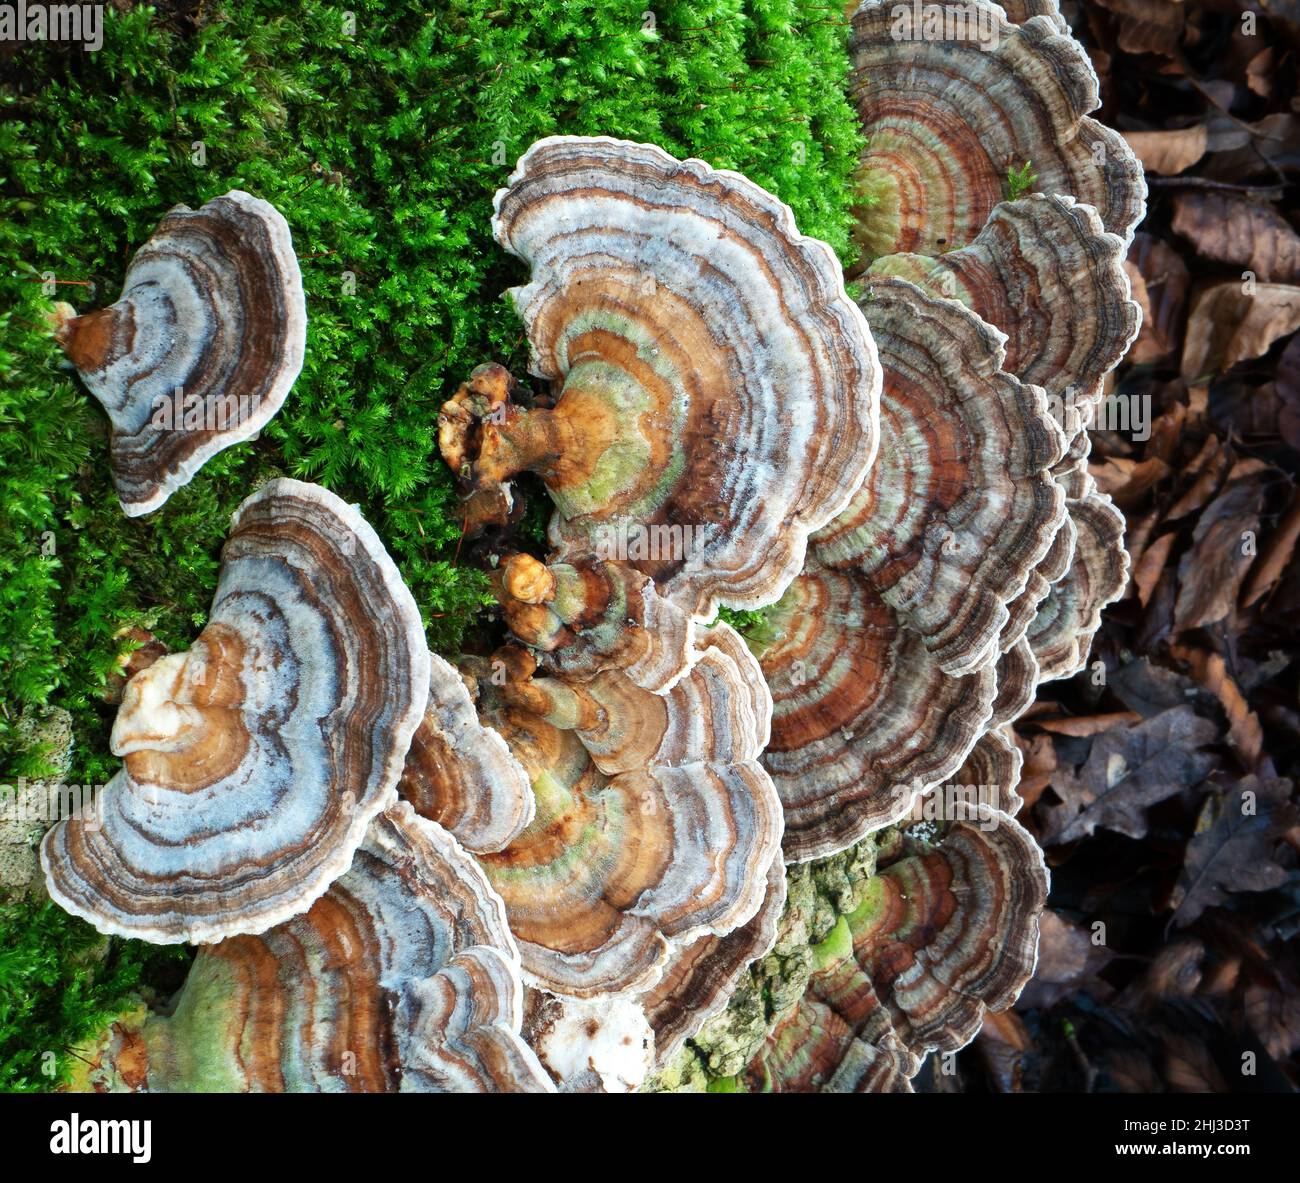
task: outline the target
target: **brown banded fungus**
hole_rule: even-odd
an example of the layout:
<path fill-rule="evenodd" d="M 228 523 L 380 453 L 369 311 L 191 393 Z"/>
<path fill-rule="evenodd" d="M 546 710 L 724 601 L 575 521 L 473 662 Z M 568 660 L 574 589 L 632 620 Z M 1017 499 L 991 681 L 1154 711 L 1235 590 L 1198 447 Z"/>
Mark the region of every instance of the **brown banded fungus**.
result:
<path fill-rule="evenodd" d="M 479 859 L 490 881 L 505 901 L 512 931 L 519 940 L 526 981 L 554 993 L 585 997 L 646 989 L 658 978 L 673 943 L 727 933 L 749 921 L 763 901 L 768 870 L 780 853 L 781 802 L 757 759 L 767 737 L 766 693 L 756 662 L 733 637 L 710 643 L 726 625 L 703 635 L 704 644 L 689 671 L 663 696 L 645 690 L 614 671 L 584 682 L 533 676 L 534 663 L 523 650 L 505 650 L 496 656 L 511 672 L 497 696 L 491 681 L 479 680 L 483 718 L 504 736 L 530 777 L 537 806 L 533 822 L 502 851 Z"/>
<path fill-rule="evenodd" d="M 788 207 L 743 177 L 694 160 L 678 161 L 656 147 L 601 138 L 555 137 L 532 145 L 497 198 L 493 227 L 498 243 L 530 264 L 532 281 L 512 293 L 529 338 L 531 372 L 555 388 L 554 408 L 520 409 L 511 399 L 511 382 L 497 370 L 481 371 L 442 409 L 440 449 L 463 481 L 469 530 L 513 513 L 512 477 L 525 469 L 539 473 L 557 507 L 549 528 L 555 563 L 617 562 L 651 578 L 659 595 L 691 619 L 709 620 L 720 602 L 742 609 L 776 600 L 802 564 L 807 536 L 845 507 L 874 453 L 879 371 L 870 332 L 844 289 L 840 266 L 828 245 L 799 235 Z M 575 624 L 578 612 L 558 612 L 558 624 Z"/>
<path fill-rule="evenodd" d="M 498 733 L 480 723 L 472 697 L 459 671 L 436 655 L 431 655 L 429 702 L 423 719 L 415 732 L 399 786 L 401 796 L 413 804 L 419 814 L 443 825 L 471 852 L 488 853 L 504 849 L 531 821 L 535 812 L 532 790 L 527 774 Z"/>
<path fill-rule="evenodd" d="M 777 1026 L 745 1076 L 746 1086 L 781 1091 L 861 1091 L 904 1090 L 926 1052 L 956 1050 L 975 1037 L 986 1013 L 1011 1006 L 1036 965 L 1039 919 L 1047 898 L 1047 872 L 1034 839 L 1010 816 L 993 811 L 977 821 L 952 821 L 937 844 L 904 837 L 891 861 L 885 857 L 860 906 L 837 922 L 835 929 L 813 952 L 817 963 L 802 1001 Z"/>
<path fill-rule="evenodd" d="M 350 869 L 304 914 L 259 935 L 236 936 L 201 948 L 170 1013 L 117 1024 L 107 1033 L 84 1075 L 86 1086 L 110 1090 L 237 1092 L 553 1091 L 549 1079 L 520 1035 L 523 1000 L 518 958 L 501 903 L 474 861 L 446 831 L 399 803 L 374 819 Z"/>
<path fill-rule="evenodd" d="M 880 415 L 881 446 L 875 462 L 847 510 L 814 535 L 809 549 L 821 564 L 861 572 L 906 626 L 921 635 L 946 673 L 965 674 L 990 661 L 1009 614 L 1006 605 L 1023 591 L 1030 573 L 1047 552 L 1064 516 L 1064 495 L 1047 470 L 1061 458 L 1065 442 L 1039 387 L 1020 382 L 1003 371 L 1003 336 L 955 301 L 930 297 L 908 281 L 887 278 L 872 283 L 861 303 L 878 346 L 884 376 Z"/>
<path fill-rule="evenodd" d="M 407 750 L 428 700 L 429 658 L 418 608 L 379 538 L 354 508 L 318 486 L 280 478 L 248 498 L 235 513 L 207 626 L 189 651 L 160 658 L 128 682 L 110 741 L 125 765 L 101 793 L 99 828 L 68 819 L 49 832 L 40 851 L 50 894 L 60 905 L 106 932 L 164 943 L 217 941 L 236 934 L 261 932 L 306 910 L 349 865 L 371 819 L 392 802 Z"/>
<path fill-rule="evenodd" d="M 118 303 L 83 316 L 62 315 L 58 331 L 59 341 L 85 383 L 107 412 L 112 426 L 110 450 L 113 479 L 124 512 L 133 518 L 157 509 L 217 452 L 256 435 L 279 409 L 303 365 L 307 314 L 300 273 L 286 219 L 267 202 L 235 189 L 193 211 L 182 204 L 172 208 L 131 262 Z"/>
<path fill-rule="evenodd" d="M 1068 571 L 1050 589 L 1025 635 L 1040 667 L 1040 681 L 1071 677 L 1085 666 L 1093 638 L 1100 627 L 1102 608 L 1120 597 L 1128 580 L 1129 557 L 1124 547 L 1124 518 L 1108 496 L 1094 491 L 1081 499 L 1067 503 L 1076 531 L 1076 542 Z"/>
<path fill-rule="evenodd" d="M 1087 116 L 1099 105 L 1097 78 L 1081 46 L 1064 30 L 1058 17 L 1034 15 L 1018 26 L 1008 23 L 1002 9 L 988 0 L 973 0 L 952 8 L 962 14 L 963 26 L 936 37 L 900 28 L 894 0 L 865 0 L 853 15 L 850 45 L 853 72 L 851 91 L 869 141 L 857 177 L 863 202 L 858 232 L 865 266 L 881 255 L 911 252 L 932 255 L 971 244 L 1007 191 L 1011 169 L 1030 168 L 1038 191 L 1071 196 L 1097 209 L 1104 227 L 1128 242 L 1144 210 L 1145 186 L 1141 165 L 1120 135 Z"/>
<path fill-rule="evenodd" d="M 804 861 L 840 851 L 904 815 L 918 792 L 955 772 L 988 724 L 996 687 L 992 663 L 959 677 L 946 674 L 918 635 L 901 625 L 896 614 L 857 572 L 825 569 L 811 559 L 779 604 L 767 612 L 758 648 L 760 662 L 774 701 L 772 735 L 763 758 L 786 810 L 784 846 L 786 861 Z"/>
<path fill-rule="evenodd" d="M 1103 378 L 1118 364 L 1137 335 L 1140 311 L 1130 297 L 1130 284 L 1123 266 L 1126 250 L 1122 239 L 1106 231 L 1096 211 L 1063 195 L 1035 194 L 997 205 L 969 245 L 937 255 L 903 254 L 879 257 L 868 270 L 868 276 L 900 276 L 934 294 L 958 299 L 1007 336 L 1004 368 L 1022 380 L 1044 387 L 1063 429 L 1070 426 L 1068 411 L 1083 408 L 1100 398 Z"/>

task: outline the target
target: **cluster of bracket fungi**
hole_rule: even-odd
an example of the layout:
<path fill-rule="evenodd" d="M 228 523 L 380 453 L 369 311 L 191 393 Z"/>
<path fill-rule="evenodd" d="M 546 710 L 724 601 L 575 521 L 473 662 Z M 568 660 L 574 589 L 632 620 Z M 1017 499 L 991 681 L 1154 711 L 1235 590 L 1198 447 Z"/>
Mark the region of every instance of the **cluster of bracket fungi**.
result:
<path fill-rule="evenodd" d="M 742 176 L 617 139 L 558 136 L 533 144 L 495 200 L 495 240 L 531 268 L 515 297 L 541 398 L 496 365 L 481 366 L 442 408 L 438 446 L 457 475 L 468 532 L 511 524 L 522 512 L 521 473 L 534 473 L 554 503 L 545 557 L 503 552 L 493 578 L 510 639 L 494 653 L 449 663 L 426 649 L 418 607 L 378 537 L 355 509 L 316 485 L 276 479 L 236 512 L 208 624 L 187 652 L 135 660 L 111 737 L 124 766 L 104 793 L 99 827 L 68 819 L 46 835 L 41 860 L 53 899 L 107 933 L 201 945 L 185 986 L 167 1012 L 123 1016 L 89 1050 L 81 1084 L 101 1089 L 622 1090 L 656 1085 L 797 923 L 796 896 L 826 859 L 868 857 L 865 888 L 818 934 L 797 988 L 772 1003 L 730 1061 L 739 1088 L 905 1090 L 927 1052 L 961 1047 L 991 1010 L 1009 1007 L 1033 970 L 1048 879 L 1039 849 L 1015 819 L 1020 758 L 1008 730 L 1042 681 L 1081 670 L 1103 608 L 1128 574 L 1121 517 L 1089 479 L 1087 417 L 1138 328 L 1121 262 L 1145 201 L 1141 171 L 1120 138 L 1087 116 L 1098 104 L 1096 76 L 1051 3 L 973 1 L 994 43 L 899 36 L 889 3 L 866 0 L 851 19 L 852 96 L 865 128 L 856 299 L 831 248 L 799 234 L 789 208 Z M 127 513 L 152 510 L 216 451 L 254 433 L 284 398 L 302 361 L 305 308 L 286 225 L 271 207 L 239 193 L 167 217 L 133 264 L 118 305 L 59 325 L 66 349 L 113 419 L 113 474 Z M 993 787 L 977 815 L 911 825 L 919 806 L 954 783 Z M 257 413 L 189 428 L 179 399 L 255 393 Z M 1008 169 L 1030 161 L 1037 191 L 1006 200 Z M 716 618 L 720 607 L 763 611 L 747 638 Z M 166 397 L 177 399 L 167 433 L 149 427 Z"/>

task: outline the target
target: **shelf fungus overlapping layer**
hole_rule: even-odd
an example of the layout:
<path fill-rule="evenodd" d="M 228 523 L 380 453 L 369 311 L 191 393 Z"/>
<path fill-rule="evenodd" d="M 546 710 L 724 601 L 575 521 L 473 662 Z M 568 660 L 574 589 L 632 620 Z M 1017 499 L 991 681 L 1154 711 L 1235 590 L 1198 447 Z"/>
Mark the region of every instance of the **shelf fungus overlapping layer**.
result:
<path fill-rule="evenodd" d="M 1126 251 L 1122 238 L 1106 231 L 1096 211 L 1068 196 L 1035 194 L 998 204 L 970 244 L 935 256 L 907 253 L 876 258 L 867 276 L 897 276 L 914 282 L 932 294 L 958 299 L 985 321 L 1007 335 L 1004 369 L 1024 381 L 1041 386 L 1060 407 L 1062 426 L 1066 426 L 1066 411 L 1088 406 L 1100 399 L 1104 377 L 1118 364 L 1137 335 L 1140 315 L 1123 265 Z"/>
<path fill-rule="evenodd" d="M 1082 48 L 1053 16 L 1032 16 L 1019 26 L 1008 23 L 1002 9 L 987 0 L 973 0 L 947 9 L 961 15 L 961 28 L 943 29 L 938 36 L 900 36 L 892 0 L 865 0 L 851 18 L 852 96 L 869 140 L 857 177 L 865 211 L 858 231 L 864 266 L 880 256 L 910 251 L 930 255 L 971 244 L 1006 193 L 1010 171 L 1030 168 L 1039 191 L 1070 196 L 1095 208 L 1105 228 L 1128 242 L 1144 211 L 1145 184 L 1140 164 L 1121 136 L 1087 116 L 1099 106 L 1098 80 Z"/>
<path fill-rule="evenodd" d="M 839 851 L 901 817 L 921 790 L 955 772 L 988 724 L 996 688 L 992 662 L 963 677 L 947 675 L 917 633 L 908 630 L 859 573 L 822 568 L 812 558 L 780 603 L 766 614 L 758 656 L 774 701 L 772 736 L 763 759 L 781 797 L 785 812 L 785 857 L 799 862 Z"/>
<path fill-rule="evenodd" d="M 201 948 L 170 1014 L 120 1020 L 110 1028 L 81 1068 L 83 1086 L 103 1090 L 238 1092 L 437 1092 L 554 1091 L 550 1080 L 520 1034 L 524 994 L 517 953 L 501 903 L 475 862 L 444 829 L 419 817 L 401 802 L 375 818 L 350 869 L 306 913 L 259 935 L 238 936 Z"/>
<path fill-rule="evenodd" d="M 549 528 L 554 562 L 615 561 L 651 577 L 659 595 L 691 619 L 710 620 L 718 603 L 756 608 L 776 600 L 802 564 L 807 536 L 847 505 L 874 453 L 879 369 L 869 330 L 845 291 L 839 262 L 827 244 L 800 236 L 789 208 L 747 179 L 694 160 L 678 161 L 656 147 L 601 138 L 555 137 L 532 145 L 497 198 L 493 225 L 498 243 L 530 264 L 532 281 L 512 293 L 529 337 L 531 371 L 554 385 L 554 407 L 520 409 L 501 375 L 478 375 L 445 406 L 439 422 L 441 452 L 464 482 L 467 527 L 506 520 L 515 508 L 510 478 L 526 469 L 539 473 L 557 507 Z"/>
<path fill-rule="evenodd" d="M 536 807 L 527 774 L 500 735 L 480 721 L 469 689 L 457 670 L 435 654 L 430 656 L 430 692 L 425 716 L 415 731 L 398 788 L 402 797 L 413 804 L 419 814 L 444 826 L 472 853 L 490 853 L 503 849 L 532 821 Z"/>
<path fill-rule="evenodd" d="M 540 989 L 582 997 L 647 989 L 658 979 L 673 943 L 731 931 L 750 920 L 764 900 L 769 869 L 780 853 L 781 806 L 770 779 L 757 761 L 768 735 L 767 695 L 757 664 L 724 624 L 706 635 L 693 665 L 669 692 L 656 696 L 613 670 L 585 682 L 534 676 L 534 661 L 521 649 L 501 651 L 497 656 L 511 671 L 498 696 L 492 683 L 480 678 L 480 712 L 505 738 L 531 778 L 537 808 L 533 822 L 501 852 L 480 857 L 488 878 L 504 899 L 512 931 L 519 941 L 526 979 Z"/>
<path fill-rule="evenodd" d="M 217 452 L 254 436 L 279 409 L 303 365 L 306 334 L 306 309 L 300 272 L 285 218 L 267 202 L 235 189 L 194 211 L 180 204 L 171 210 L 132 260 L 117 304 L 79 317 L 62 305 L 58 335 L 64 350 L 110 418 L 112 477 L 124 512 L 133 518 L 158 508 Z"/>
<path fill-rule="evenodd" d="M 51 896 L 63 907 L 107 932 L 163 943 L 218 941 L 231 935 L 261 932 L 306 910 L 349 865 L 371 819 L 392 802 L 409 744 L 428 700 L 429 658 L 418 608 L 379 538 L 355 509 L 321 487 L 280 478 L 247 499 L 234 516 L 208 623 L 189 651 L 160 658 L 129 681 L 112 731 L 112 748 L 125 765 L 99 796 L 99 819 L 66 819 L 47 834 L 40 854 Z"/>
<path fill-rule="evenodd" d="M 840 919 L 828 937 L 812 951 L 817 962 L 802 1000 L 776 1027 L 743 1078 L 746 1087 L 782 1091 L 907 1091 L 925 1053 L 960 1049 L 976 1035 L 987 1011 L 1009 1008 L 1033 972 L 1037 960 L 1038 924 L 1047 896 L 1047 873 L 1037 844 L 1014 819 L 995 810 L 981 810 L 979 820 L 950 822 L 937 845 L 904 836 L 892 860 L 885 857 L 860 906 Z"/>
<path fill-rule="evenodd" d="M 887 278 L 871 283 L 861 303 L 877 343 L 884 373 L 878 457 L 847 510 L 814 535 L 809 550 L 822 565 L 859 571 L 898 614 L 901 623 L 921 636 L 945 671 L 958 676 L 988 664 L 1009 615 L 1006 605 L 1023 591 L 1030 573 L 1049 550 L 1064 515 L 1064 495 L 1048 471 L 1064 454 L 1064 436 L 1049 411 L 1043 391 L 1004 372 L 1003 335 L 953 300 L 931 297 L 906 280 Z"/>
<path fill-rule="evenodd" d="M 1127 582 L 1130 563 L 1124 544 L 1125 519 L 1108 496 L 1091 490 L 1085 497 L 1068 502 L 1070 516 L 1077 534 L 1070 565 L 1063 577 L 1051 586 L 1025 636 L 1040 668 L 1040 681 L 1069 677 L 1079 672 L 1086 663 L 1093 638 L 1100 627 L 1102 609 L 1121 595 Z"/>

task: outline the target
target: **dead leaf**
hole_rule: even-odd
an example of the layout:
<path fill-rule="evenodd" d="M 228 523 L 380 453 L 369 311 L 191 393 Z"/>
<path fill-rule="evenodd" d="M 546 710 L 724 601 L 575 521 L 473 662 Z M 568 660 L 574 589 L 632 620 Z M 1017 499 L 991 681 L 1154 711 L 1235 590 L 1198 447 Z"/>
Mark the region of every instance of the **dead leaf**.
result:
<path fill-rule="evenodd" d="M 1041 915 L 1038 963 L 1033 977 L 1022 993 L 1018 1003 L 1021 1008 L 1048 1008 L 1075 993 L 1111 961 L 1114 955 L 1105 945 L 1095 943 L 1089 929 L 1049 908 Z"/>
<path fill-rule="evenodd" d="M 1276 846 L 1284 829 L 1295 822 L 1297 812 L 1290 802 L 1292 782 L 1283 778 L 1260 779 L 1251 775 L 1239 781 L 1234 790 L 1213 794 L 1203 805 L 1193 837 L 1188 842 L 1183 871 L 1174 890 L 1175 922 L 1180 928 L 1192 923 L 1210 906 L 1221 906 L 1232 893 L 1265 891 L 1287 882 L 1288 872 L 1275 861 Z"/>
<path fill-rule="evenodd" d="M 1002 1093 L 1021 1093 L 1022 1060 L 1025 1053 L 1031 1049 L 1032 1041 L 1023 1021 L 1012 1010 L 1001 1012 L 987 1012 L 977 1039 L 977 1048 L 986 1063 L 996 1090 Z"/>
<path fill-rule="evenodd" d="M 1099 464 L 1089 464 L 1089 471 L 1101 492 L 1108 494 L 1122 507 L 1135 503 L 1155 485 L 1170 475 L 1171 469 L 1163 462 L 1157 459 L 1139 461 L 1118 457 Z"/>
<path fill-rule="evenodd" d="M 1166 176 L 1178 175 L 1199 161 L 1205 153 L 1208 141 L 1208 130 L 1203 124 L 1183 129 L 1168 131 L 1124 132 L 1124 137 L 1147 171 Z"/>
<path fill-rule="evenodd" d="M 1135 364 L 1149 364 L 1169 356 L 1178 347 L 1189 284 L 1188 269 L 1178 253 L 1163 241 L 1143 231 L 1134 235 L 1125 266 L 1134 285 L 1133 299 L 1141 306 L 1142 320 L 1138 337 L 1130 351 L 1128 359 Z"/>
<path fill-rule="evenodd" d="M 1177 56 L 1184 24 L 1183 4 L 1161 0 L 1097 0 L 1103 6 L 1119 15 L 1118 44 L 1125 52 L 1136 54 L 1154 53 L 1169 57 Z"/>
<path fill-rule="evenodd" d="M 1194 531 L 1192 548 L 1183 555 L 1178 567 L 1179 590 L 1174 611 L 1174 631 L 1180 632 L 1214 623 L 1226 618 L 1236 604 L 1240 587 L 1254 559 L 1254 547 L 1258 534 L 1263 491 L 1258 480 L 1248 479 L 1231 483 L 1203 512 Z"/>
<path fill-rule="evenodd" d="M 1067 843 L 1092 834 L 1099 826 L 1139 839 L 1147 832 L 1146 808 L 1204 780 L 1219 763 L 1215 755 L 1199 750 L 1217 738 L 1217 730 L 1209 720 L 1200 717 L 1185 704 L 1165 711 L 1135 726 L 1117 728 L 1094 739 L 1087 760 L 1077 774 L 1063 768 L 1052 778 L 1052 786 L 1062 798 L 1062 805 L 1042 809 L 1048 816 L 1043 840 L 1049 844 Z"/>
<path fill-rule="evenodd" d="M 1254 566 L 1243 593 L 1242 602 L 1244 607 L 1252 606 L 1269 593 L 1276 585 L 1293 558 L 1297 542 L 1300 538 L 1300 488 L 1293 493 L 1290 504 L 1275 529 L 1271 531 L 1264 543 L 1259 560 Z"/>
<path fill-rule="evenodd" d="M 1141 606 L 1146 607 L 1165 568 L 1169 554 L 1176 537 L 1172 532 L 1161 536 L 1145 550 L 1141 557 L 1133 566 L 1131 575 Z"/>
<path fill-rule="evenodd" d="M 1278 417 L 1278 428 L 1282 436 L 1293 449 L 1300 451 L 1300 336 L 1296 336 L 1285 348 L 1278 362 L 1274 384 L 1281 406 Z"/>
<path fill-rule="evenodd" d="M 1246 75 L 1247 85 L 1251 92 L 1267 99 L 1273 92 L 1274 50 L 1270 47 L 1263 50 L 1250 60 L 1247 66 Z"/>
<path fill-rule="evenodd" d="M 1248 986 L 1244 994 L 1244 1010 L 1248 1023 L 1270 1056 L 1281 1063 L 1300 1048 L 1300 996 L 1291 982 L 1283 978 L 1274 983 Z"/>
<path fill-rule="evenodd" d="M 1300 277 L 1300 236 L 1273 207 L 1233 194 L 1211 191 L 1189 191 L 1175 195 L 1172 228 L 1191 242 L 1204 258 L 1249 269 L 1259 282 L 1286 283 Z"/>
<path fill-rule="evenodd" d="M 1260 722 L 1228 670 L 1223 656 L 1198 647 L 1173 645 L 1170 653 L 1179 660 L 1186 662 L 1193 677 L 1204 689 L 1215 696 L 1224 708 L 1229 724 L 1229 739 L 1239 754 L 1246 768 L 1253 769 L 1257 766 L 1263 744 L 1263 734 Z"/>
<path fill-rule="evenodd" d="M 1229 459 L 1226 451 L 1216 436 L 1210 435 L 1193 461 L 1182 469 L 1181 475 L 1185 479 L 1195 477 L 1192 485 L 1165 513 L 1165 522 L 1175 521 L 1203 507 L 1218 488 L 1223 478 Z"/>
<path fill-rule="evenodd" d="M 1194 300 L 1188 323 L 1180 372 L 1189 383 L 1203 375 L 1219 374 L 1240 361 L 1262 356 L 1273 343 L 1300 328 L 1300 288 L 1288 285 L 1256 283 L 1249 287 L 1241 281 L 1233 280 L 1206 287 Z"/>
<path fill-rule="evenodd" d="M 1141 657 L 1124 665 L 1110 677 L 1109 689 L 1127 708 L 1138 712 L 1145 718 L 1149 718 L 1169 708 L 1185 704 L 1197 694 L 1196 687 L 1189 677 L 1165 667 L 1153 665 L 1147 657 Z"/>
<path fill-rule="evenodd" d="M 1139 722 L 1142 717 L 1134 712 L 1113 712 L 1107 714 L 1083 717 L 1033 719 L 1033 725 L 1055 734 L 1086 738 L 1100 733 L 1114 727 Z"/>

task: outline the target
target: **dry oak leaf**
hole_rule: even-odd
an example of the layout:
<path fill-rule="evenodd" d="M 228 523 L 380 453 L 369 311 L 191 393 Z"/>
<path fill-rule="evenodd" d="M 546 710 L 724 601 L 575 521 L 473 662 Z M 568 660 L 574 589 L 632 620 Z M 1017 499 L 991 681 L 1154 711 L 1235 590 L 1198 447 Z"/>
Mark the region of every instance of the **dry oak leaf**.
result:
<path fill-rule="evenodd" d="M 1194 531 L 1192 548 L 1183 555 L 1178 567 L 1179 589 L 1174 615 L 1175 633 L 1222 621 L 1234 608 L 1240 587 L 1254 559 L 1263 495 L 1261 483 L 1247 479 L 1232 482 L 1202 513 Z"/>
<path fill-rule="evenodd" d="M 1207 129 L 1203 124 L 1183 129 L 1167 131 L 1123 132 L 1123 136 L 1148 172 L 1164 175 L 1178 175 L 1201 159 L 1206 150 L 1208 139 Z"/>
<path fill-rule="evenodd" d="M 1186 704 L 1163 712 L 1134 727 L 1120 727 L 1102 734 L 1093 743 L 1087 760 L 1077 774 L 1062 768 L 1051 781 L 1063 804 L 1045 808 L 1046 820 L 1043 839 L 1048 846 L 1073 841 L 1091 834 L 1100 826 L 1137 839 L 1147 835 L 1146 808 L 1202 781 L 1218 764 L 1217 757 L 1200 749 L 1218 738 L 1215 724 L 1198 716 Z"/>
<path fill-rule="evenodd" d="M 1187 846 L 1183 870 L 1171 901 L 1176 907 L 1174 922 L 1181 927 L 1192 923 L 1209 907 L 1223 904 L 1231 893 L 1264 891 L 1280 886 L 1288 880 L 1288 872 L 1274 860 L 1275 848 L 1284 830 L 1296 823 L 1297 811 L 1290 799 L 1293 786 L 1289 779 L 1248 777 L 1238 780 L 1235 790 L 1212 794 L 1204 803 L 1194 833 Z"/>
<path fill-rule="evenodd" d="M 1205 287 L 1195 298 L 1189 318 L 1180 372 L 1190 384 L 1203 375 L 1221 373 L 1240 361 L 1262 356 L 1273 343 L 1300 328 L 1300 287 L 1232 280 Z"/>
<path fill-rule="evenodd" d="M 1198 647 L 1173 645 L 1170 650 L 1173 656 L 1187 663 L 1194 678 L 1206 690 L 1215 695 L 1223 707 L 1229 721 L 1229 739 L 1247 768 L 1253 769 L 1258 763 L 1263 745 L 1263 731 L 1258 717 L 1251 708 L 1240 688 L 1229 672 L 1223 656 Z"/>
<path fill-rule="evenodd" d="M 1273 207 L 1237 195 L 1211 191 L 1192 191 L 1175 195 L 1172 228 L 1190 241 L 1204 258 L 1249 269 L 1259 282 L 1284 283 L 1296 279 L 1300 272 L 1300 236 Z"/>
<path fill-rule="evenodd" d="M 1180 255 L 1164 241 L 1144 232 L 1135 235 L 1125 262 L 1125 268 L 1133 285 L 1133 297 L 1143 312 L 1138 337 L 1129 353 L 1129 360 L 1134 364 L 1145 364 L 1163 359 L 1174 351 L 1180 339 L 1181 324 L 1190 282 L 1188 270 Z"/>

